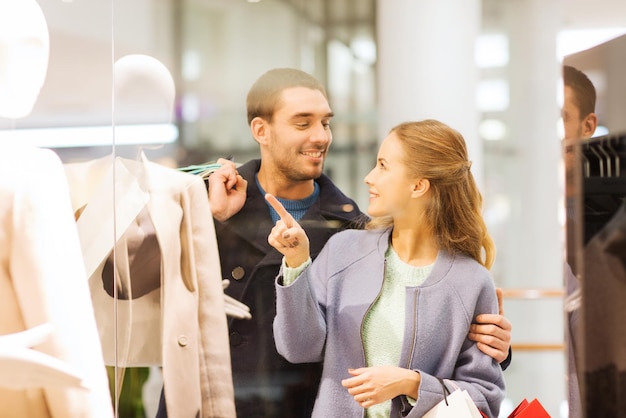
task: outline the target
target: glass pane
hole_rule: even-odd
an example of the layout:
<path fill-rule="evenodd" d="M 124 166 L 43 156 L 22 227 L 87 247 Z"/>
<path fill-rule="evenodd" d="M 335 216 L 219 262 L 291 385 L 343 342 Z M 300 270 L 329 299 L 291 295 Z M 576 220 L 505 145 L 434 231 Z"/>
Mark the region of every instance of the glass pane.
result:
<path fill-rule="evenodd" d="M 569 354 L 570 398 L 573 416 L 608 416 L 616 414 L 615 406 L 626 390 L 621 381 L 624 371 L 622 360 L 623 310 L 621 301 L 626 293 L 626 275 L 624 257 L 626 174 L 622 163 L 626 155 L 625 126 L 621 115 L 626 104 L 623 99 L 626 82 L 622 74 L 620 63 L 626 47 L 626 36 L 622 35 L 588 49 L 565 56 L 563 114 L 567 189 L 568 239 L 568 262 L 571 273 L 566 276 L 568 318 Z"/>
<path fill-rule="evenodd" d="M 103 159 L 113 163 L 111 172 L 115 179 L 113 190 L 115 224 L 114 228 L 115 246 L 109 247 L 93 279 L 92 294 L 95 302 L 113 312 L 108 321 L 102 321 L 103 351 L 108 365 L 109 377 L 115 396 L 117 417 L 157 417 L 163 385 L 163 368 L 170 363 L 189 370 L 185 371 L 187 379 L 181 379 L 176 385 L 188 393 L 188 410 L 177 410 L 175 404 L 170 408 L 171 416 L 194 416 L 201 406 L 193 396 L 200 391 L 199 367 L 198 343 L 196 338 L 198 310 L 192 317 L 181 315 L 181 306 L 191 313 L 194 305 L 189 303 L 189 296 L 198 299 L 197 283 L 191 283 L 194 291 L 178 293 L 185 280 L 192 280 L 184 274 L 187 260 L 183 255 L 183 204 L 179 200 L 191 186 L 191 180 L 178 171 L 176 159 L 179 137 L 176 111 L 178 55 L 179 36 L 177 31 L 180 2 L 162 1 L 113 1 L 112 13 L 113 51 L 112 116 L 114 151 Z M 171 339 L 175 337 L 180 341 L 172 348 Z M 206 201 L 206 191 L 201 183 L 202 196 Z M 175 320 L 190 324 L 171 324 Z M 191 356 L 193 367 L 187 367 Z"/>
<path fill-rule="evenodd" d="M 238 269 L 224 269 L 213 283 L 211 274 L 220 272 L 215 248 L 196 251 L 192 265 L 185 257 L 185 233 L 180 223 L 185 221 L 184 195 L 195 196 L 198 175 L 183 172 L 230 155 L 237 164 L 260 156 L 246 120 L 246 93 L 256 78 L 272 67 L 295 67 L 310 72 L 327 84 L 336 116 L 336 148 L 325 169 L 347 193 L 357 192 L 367 199 L 361 180 L 371 164 L 375 127 L 373 4 L 358 8 L 358 15 L 327 25 L 324 1 L 290 2 L 279 1 L 239 2 L 224 0 L 205 2 L 156 1 L 116 2 L 113 9 L 114 56 L 114 101 L 115 151 L 117 242 L 114 254 L 108 254 L 101 271 L 99 295 L 115 308 L 115 347 L 104 347 L 118 367 L 112 370 L 111 378 L 121 389 L 117 404 L 120 416 L 158 415 L 163 387 L 169 416 L 192 416 L 201 396 L 205 403 L 211 398 L 203 392 L 207 382 L 214 386 L 222 382 L 215 357 L 206 357 L 210 343 L 231 353 L 236 397 L 242 406 L 248 403 L 258 416 L 283 416 L 284 408 L 298 400 L 299 385 L 294 383 L 292 371 L 263 373 L 268 358 L 277 358 L 271 337 L 271 315 L 264 316 L 262 305 L 274 301 L 272 296 L 255 308 L 259 321 L 230 319 L 229 333 L 211 332 L 210 338 L 203 338 L 212 315 L 219 313 L 225 326 L 226 316 L 210 298 L 223 295 L 221 277 L 231 280 L 227 293 L 236 298 L 241 285 Z M 192 216 L 194 246 L 204 245 L 199 241 L 215 240 L 215 231 L 203 229 L 211 219 L 208 209 L 199 216 Z M 263 345 L 254 346 L 254 357 L 235 338 L 258 326 Z M 329 55 L 329 39 L 347 43 L 350 60 L 342 62 Z M 190 289 L 187 275 L 210 260 L 208 275 L 194 277 L 198 288 Z M 132 127 L 137 135 L 128 140 L 123 130 Z M 159 136 L 151 129 L 159 126 L 169 129 Z M 343 8 L 348 18 L 350 7 L 347 1 Z M 242 302 L 253 304 L 247 297 Z"/>
<path fill-rule="evenodd" d="M 93 190 L 88 178 L 76 174 L 73 164 L 111 151 L 112 140 L 111 119 L 111 2 L 107 0 L 75 3 L 45 0 L 7 0 L 0 3 L 0 186 L 2 269 L 0 291 L 0 305 L 3 309 L 0 330 L 3 349 L 13 347 L 18 365 L 15 376 L 11 376 L 12 367 L 3 362 L 0 401 L 2 412 L 8 416 L 48 416 L 52 413 L 61 416 L 113 416 L 113 409 L 86 269 L 90 253 L 89 243 L 95 236 L 102 244 L 111 236 L 112 229 L 101 222 L 98 232 L 85 227 L 84 221 L 95 208 L 112 214 L 112 207 L 98 208 L 89 205 Z M 11 341 L 9 334 L 26 331 L 19 339 Z"/>

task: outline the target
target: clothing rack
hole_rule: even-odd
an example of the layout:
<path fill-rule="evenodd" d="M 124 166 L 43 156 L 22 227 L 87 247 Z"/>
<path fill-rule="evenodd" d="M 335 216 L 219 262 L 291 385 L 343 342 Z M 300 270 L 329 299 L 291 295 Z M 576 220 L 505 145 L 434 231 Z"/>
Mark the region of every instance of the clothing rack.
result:
<path fill-rule="evenodd" d="M 582 353 L 577 361 L 578 375 L 582 390 L 583 409 L 586 417 L 612 417 L 623 416 L 626 396 L 626 371 L 622 359 L 626 357 L 626 327 L 623 319 L 626 315 L 626 306 L 623 302 L 626 297 L 626 258 L 624 251 L 626 244 L 626 132 L 593 138 L 580 143 L 582 170 L 581 176 L 584 229 L 584 246 L 580 254 L 582 258 L 581 281 L 581 335 Z"/>
<path fill-rule="evenodd" d="M 581 143 L 582 182 L 584 201 L 584 242 L 587 243 L 614 215 L 624 203 L 626 199 L 626 133 L 620 133 L 591 138 Z"/>
<path fill-rule="evenodd" d="M 611 134 L 599 137 L 590 138 L 582 142 L 582 154 L 583 174 L 585 178 L 594 177 L 609 178 L 622 177 L 626 177 L 626 133 L 620 134 Z"/>

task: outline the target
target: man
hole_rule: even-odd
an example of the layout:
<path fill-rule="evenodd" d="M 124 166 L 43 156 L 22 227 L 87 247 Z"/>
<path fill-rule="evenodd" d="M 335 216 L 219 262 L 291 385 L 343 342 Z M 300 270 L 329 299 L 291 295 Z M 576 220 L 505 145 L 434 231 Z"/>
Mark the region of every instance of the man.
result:
<path fill-rule="evenodd" d="M 577 418 L 582 416 L 579 385 L 576 367 L 576 342 L 579 337 L 578 324 L 580 300 L 580 285 L 575 274 L 575 243 L 573 229 L 576 223 L 573 206 L 573 201 L 581 190 L 575 165 L 580 161 L 576 157 L 575 146 L 580 141 L 592 137 L 597 127 L 597 117 L 595 113 L 596 93 L 594 85 L 583 72 L 571 66 L 564 65 L 563 72 L 564 91 L 562 113 L 565 150 L 564 157 L 566 180 L 567 232 L 567 255 L 568 263 L 564 266 L 566 294 L 566 307 L 568 318 L 568 327 L 566 333 L 568 348 L 568 397 L 570 413 L 569 418 Z"/>
<path fill-rule="evenodd" d="M 568 260 L 569 266 L 575 273 L 575 267 L 574 249 L 576 245 L 574 238 L 574 217 L 575 213 L 573 203 L 581 189 L 580 178 L 580 153 L 576 146 L 582 141 L 591 138 L 595 132 L 598 122 L 595 112 L 596 96 L 595 87 L 586 74 L 572 66 L 563 65 L 563 80 L 564 84 L 562 114 L 564 133 L 563 142 L 564 146 L 565 186 L 567 217 L 568 224 L 567 231 Z"/>
<path fill-rule="evenodd" d="M 586 139 L 592 137 L 597 127 L 597 115 L 595 114 L 596 94 L 595 87 L 585 73 L 571 66 L 565 65 L 563 68 L 564 92 L 564 97 L 562 113 L 564 128 L 564 139 L 569 140 Z"/>
<path fill-rule="evenodd" d="M 261 160 L 252 160 L 239 167 L 227 160 L 218 160 L 223 165 L 209 176 L 209 198 L 215 222 L 223 276 L 231 282 L 225 293 L 251 307 L 252 320 L 229 318 L 232 367 L 238 417 L 310 417 L 322 370 L 319 364 L 290 364 L 276 352 L 271 326 L 275 315 L 274 281 L 283 257 L 267 243 L 267 237 L 279 216 L 263 197 L 265 193 L 272 193 L 301 225 L 309 236 L 311 257 L 315 258 L 331 235 L 342 229 L 359 227 L 366 218 L 354 201 L 341 192 L 323 172 L 324 161 L 332 141 L 330 122 L 333 116 L 323 84 L 308 74 L 296 69 L 282 68 L 268 71 L 253 84 L 247 97 L 248 120 L 252 135 L 260 147 Z M 472 337 L 481 342 L 484 351 L 501 362 L 508 356 L 511 324 L 501 315 L 488 315 L 473 330 Z"/>
<path fill-rule="evenodd" d="M 576 183 L 575 168 L 574 164 L 576 160 L 573 150 L 577 142 L 592 137 L 597 127 L 597 115 L 595 114 L 596 94 L 595 87 L 586 74 L 574 67 L 566 65 L 563 68 L 563 79 L 564 83 L 562 116 L 564 131 L 564 136 L 563 140 L 565 145 L 566 192 L 568 197 L 570 196 Z"/>

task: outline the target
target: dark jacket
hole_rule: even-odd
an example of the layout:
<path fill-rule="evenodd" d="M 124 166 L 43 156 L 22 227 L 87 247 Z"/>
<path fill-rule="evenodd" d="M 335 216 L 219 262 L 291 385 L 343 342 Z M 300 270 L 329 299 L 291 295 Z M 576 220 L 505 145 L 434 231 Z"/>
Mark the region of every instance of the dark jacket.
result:
<path fill-rule="evenodd" d="M 259 190 L 255 178 L 260 166 L 260 160 L 253 160 L 239 167 L 239 172 L 248 182 L 246 202 L 241 211 L 225 222 L 215 221 L 223 277 L 231 281 L 225 293 L 249 306 L 253 318 L 249 320 L 229 318 L 229 327 L 232 368 L 238 417 L 272 417 L 308 417 L 311 413 L 321 374 L 321 367 L 319 363 L 291 364 L 276 352 L 272 330 L 272 323 L 276 312 L 274 280 L 280 269 L 282 255 L 267 243 L 267 237 L 274 224 L 270 216 L 269 208 Z M 316 181 L 320 188 L 320 196 L 299 222 L 305 230 L 309 238 L 312 259 L 317 256 L 331 235 L 341 230 L 359 226 L 354 222 L 365 216 L 360 211 L 355 202 L 340 191 L 327 176 L 323 175 Z"/>

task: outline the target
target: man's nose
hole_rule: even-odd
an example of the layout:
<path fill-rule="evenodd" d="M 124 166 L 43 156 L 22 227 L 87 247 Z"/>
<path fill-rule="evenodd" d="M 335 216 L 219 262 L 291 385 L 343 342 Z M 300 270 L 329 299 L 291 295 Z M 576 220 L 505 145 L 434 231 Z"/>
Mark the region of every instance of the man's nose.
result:
<path fill-rule="evenodd" d="M 332 135 L 329 127 L 325 127 L 322 123 L 314 127 L 311 133 L 311 140 L 315 142 L 319 142 L 324 143 L 328 142 L 332 139 Z"/>

